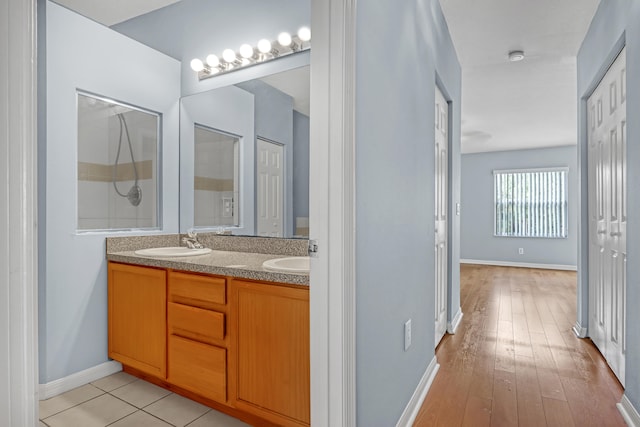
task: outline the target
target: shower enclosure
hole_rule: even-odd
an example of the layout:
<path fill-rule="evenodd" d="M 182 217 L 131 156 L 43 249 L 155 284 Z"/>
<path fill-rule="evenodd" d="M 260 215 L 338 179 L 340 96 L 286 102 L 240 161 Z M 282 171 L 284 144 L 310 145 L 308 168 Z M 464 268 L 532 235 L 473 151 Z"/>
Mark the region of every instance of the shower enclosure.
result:
<path fill-rule="evenodd" d="M 98 96 L 79 92 L 77 96 L 78 116 L 77 150 L 78 168 L 78 210 L 77 227 L 79 231 L 119 230 L 153 228 L 159 227 L 159 191 L 158 166 L 161 117 L 156 113 Z"/>

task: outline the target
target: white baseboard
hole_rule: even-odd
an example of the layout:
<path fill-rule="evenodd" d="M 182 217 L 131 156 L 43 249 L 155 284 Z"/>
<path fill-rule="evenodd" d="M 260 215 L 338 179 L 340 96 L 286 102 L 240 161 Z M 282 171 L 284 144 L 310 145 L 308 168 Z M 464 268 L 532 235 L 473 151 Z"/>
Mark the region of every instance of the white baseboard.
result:
<path fill-rule="evenodd" d="M 434 356 L 426 370 L 404 411 L 396 425 L 396 427 L 411 427 L 413 424 L 426 397 L 428 391 L 440 367 L 435 356 Z"/>
<path fill-rule="evenodd" d="M 577 266 L 573 265 L 550 264 L 517 262 L 505 261 L 478 260 L 466 259 L 461 259 L 460 262 L 462 264 L 468 264 L 489 265 L 496 266 L 515 267 L 528 268 L 545 269 L 560 270 L 577 271 Z"/>
<path fill-rule="evenodd" d="M 122 370 L 121 363 L 114 361 L 109 361 L 96 366 L 73 374 L 53 381 L 48 383 L 39 385 L 39 400 L 45 400 L 65 392 L 89 383 Z"/>
<path fill-rule="evenodd" d="M 455 332 L 457 329 L 463 317 L 463 314 L 460 307 L 459 307 L 457 312 L 451 321 L 452 322 L 448 322 L 447 327 L 447 332 L 451 334 L 455 334 Z"/>
<path fill-rule="evenodd" d="M 640 427 L 640 414 L 629 400 L 626 395 L 623 395 L 621 402 L 616 405 L 623 418 L 629 427 Z"/>
<path fill-rule="evenodd" d="M 572 329 L 575 334 L 578 338 L 585 338 L 587 335 L 587 329 L 581 326 L 580 322 L 576 320 L 576 322 Z"/>

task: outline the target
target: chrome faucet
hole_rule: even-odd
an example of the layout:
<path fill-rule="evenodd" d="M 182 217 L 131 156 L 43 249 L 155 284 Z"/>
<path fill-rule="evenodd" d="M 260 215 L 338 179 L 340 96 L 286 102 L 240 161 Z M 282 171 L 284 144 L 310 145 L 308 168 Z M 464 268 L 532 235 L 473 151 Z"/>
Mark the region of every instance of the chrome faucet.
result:
<path fill-rule="evenodd" d="M 198 241 L 196 232 L 192 230 L 187 230 L 187 236 L 182 237 L 182 243 L 186 244 L 188 248 L 193 249 L 200 249 L 204 248 L 204 245 L 203 245 Z"/>

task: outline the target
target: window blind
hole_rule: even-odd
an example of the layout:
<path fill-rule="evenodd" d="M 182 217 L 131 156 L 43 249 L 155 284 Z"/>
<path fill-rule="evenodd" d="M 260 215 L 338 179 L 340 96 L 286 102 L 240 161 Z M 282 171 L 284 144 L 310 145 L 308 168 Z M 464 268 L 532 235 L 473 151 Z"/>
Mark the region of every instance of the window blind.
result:
<path fill-rule="evenodd" d="M 495 219 L 495 236 L 518 237 L 567 238 L 567 167 L 557 169 L 539 169 L 494 171 Z"/>

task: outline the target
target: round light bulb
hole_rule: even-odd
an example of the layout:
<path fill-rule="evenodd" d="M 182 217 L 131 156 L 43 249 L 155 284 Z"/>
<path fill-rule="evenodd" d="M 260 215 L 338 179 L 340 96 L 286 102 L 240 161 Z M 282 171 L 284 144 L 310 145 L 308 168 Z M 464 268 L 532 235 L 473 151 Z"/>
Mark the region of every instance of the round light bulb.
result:
<path fill-rule="evenodd" d="M 278 43 L 283 46 L 286 47 L 286 46 L 290 46 L 292 42 L 292 39 L 290 34 L 286 32 L 283 32 L 278 35 Z"/>
<path fill-rule="evenodd" d="M 217 55 L 213 54 L 211 54 L 206 57 L 206 62 L 210 67 L 215 68 L 219 66 L 220 65 L 220 61 Z"/>
<path fill-rule="evenodd" d="M 234 51 L 231 49 L 225 49 L 223 52 L 222 56 L 225 61 L 229 63 L 233 63 L 236 59 L 236 55 Z"/>
<path fill-rule="evenodd" d="M 193 71 L 198 72 L 202 71 L 204 68 L 204 64 L 201 59 L 196 58 L 191 61 L 190 65 Z"/>
<path fill-rule="evenodd" d="M 272 48 L 271 42 L 269 40 L 265 39 L 261 39 L 258 43 L 257 48 L 258 46 L 258 50 L 262 53 L 265 54 L 270 52 Z"/>
<path fill-rule="evenodd" d="M 248 59 L 252 57 L 254 53 L 253 47 L 248 44 L 245 44 L 241 45 L 239 50 L 240 54 L 243 58 Z"/>
<path fill-rule="evenodd" d="M 307 27 L 301 27 L 298 31 L 298 36 L 300 39 L 300 40 L 305 42 L 310 40 L 311 38 L 311 32 L 309 28 Z"/>

